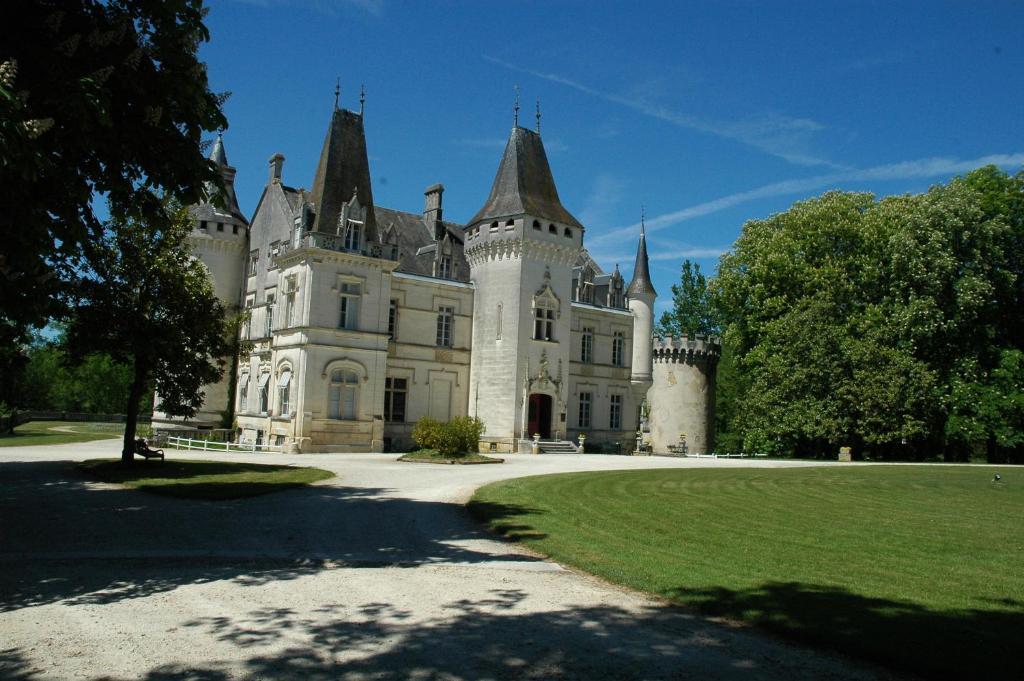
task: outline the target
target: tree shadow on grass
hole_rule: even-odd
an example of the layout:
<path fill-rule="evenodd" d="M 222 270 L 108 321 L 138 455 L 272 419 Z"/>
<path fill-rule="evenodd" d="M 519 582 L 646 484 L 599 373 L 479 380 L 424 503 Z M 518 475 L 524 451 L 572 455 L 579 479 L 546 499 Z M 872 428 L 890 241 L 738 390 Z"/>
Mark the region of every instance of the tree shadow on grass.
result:
<path fill-rule="evenodd" d="M 76 471 L 73 461 L 0 463 L 0 613 L 50 603 L 111 603 L 176 589 L 180 586 L 226 580 L 244 586 L 258 586 L 272 581 L 291 580 L 336 567 L 412 566 L 441 563 L 477 563 L 497 560 L 534 562 L 538 559 L 497 543 L 456 504 L 419 501 L 393 496 L 390 489 L 341 486 L 334 484 L 312 486 L 244 499 L 211 501 L 165 497 L 93 483 Z"/>
<path fill-rule="evenodd" d="M 704 614 L 751 622 L 788 638 L 863 659 L 897 670 L 934 678 L 991 679 L 1024 679 L 1024 658 L 1021 654 L 1021 634 L 1024 630 L 1024 610 L 1019 602 L 1011 600 L 1004 608 L 938 611 L 914 603 L 862 596 L 838 587 L 789 582 L 767 582 L 755 588 L 742 590 L 677 588 L 668 595 L 677 601 L 692 606 Z"/>

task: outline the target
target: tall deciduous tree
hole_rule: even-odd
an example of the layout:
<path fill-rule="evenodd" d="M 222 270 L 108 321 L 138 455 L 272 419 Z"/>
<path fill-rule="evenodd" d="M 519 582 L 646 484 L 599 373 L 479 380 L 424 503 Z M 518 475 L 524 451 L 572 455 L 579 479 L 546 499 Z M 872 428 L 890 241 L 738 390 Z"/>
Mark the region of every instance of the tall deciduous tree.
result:
<path fill-rule="evenodd" d="M 673 304 L 672 309 L 663 313 L 657 327 L 657 333 L 662 336 L 699 335 L 717 334 L 720 330 L 718 315 L 709 292 L 706 277 L 701 273 L 700 265 L 687 259 L 682 264 L 680 282 L 672 286 Z"/>
<path fill-rule="evenodd" d="M 101 238 L 86 247 L 87 260 L 92 274 L 81 281 L 74 312 L 67 327 L 68 347 L 73 356 L 83 357 L 99 350 L 133 366 L 133 374 L 126 405 L 126 423 L 122 460 L 132 462 L 139 404 L 148 385 L 154 385 L 161 402 L 157 407 L 169 415 L 192 416 L 202 403 L 202 385 L 216 382 L 222 376 L 224 360 L 232 351 L 231 328 L 224 308 L 215 296 L 206 266 L 190 255 L 186 242 L 192 222 L 187 208 L 171 209 L 167 220 L 120 216 L 117 211 Z"/>
<path fill-rule="evenodd" d="M 845 443 L 883 457 L 932 456 L 941 453 L 960 459 L 981 448 L 1017 457 L 1024 439 L 1024 428 L 1011 396 L 1024 391 L 1024 375 L 1016 354 L 1024 345 L 1021 268 L 1024 257 L 1024 176 L 1010 177 L 995 168 L 985 168 L 919 195 L 892 197 L 878 201 L 866 194 L 829 193 L 765 220 L 748 222 L 732 251 L 723 257 L 712 291 L 728 322 L 727 343 L 736 349 L 738 364 L 746 379 L 737 418 L 747 447 L 824 454 Z"/>
<path fill-rule="evenodd" d="M 0 27 L 0 183 L 5 195 L 0 221 L 4 242 L 0 257 L 0 379 L 12 368 L 33 327 L 40 327 L 60 312 L 61 291 L 76 277 L 82 244 L 103 231 L 92 204 L 97 193 L 107 198 L 114 213 L 132 213 L 147 221 L 163 211 L 158 194 L 172 195 L 185 205 L 198 202 L 206 182 L 220 183 L 219 172 L 201 153 L 201 134 L 227 126 L 221 108 L 223 98 L 209 90 L 205 65 L 196 57 L 200 43 L 209 39 L 201 0 L 10 0 L 3 5 Z"/>

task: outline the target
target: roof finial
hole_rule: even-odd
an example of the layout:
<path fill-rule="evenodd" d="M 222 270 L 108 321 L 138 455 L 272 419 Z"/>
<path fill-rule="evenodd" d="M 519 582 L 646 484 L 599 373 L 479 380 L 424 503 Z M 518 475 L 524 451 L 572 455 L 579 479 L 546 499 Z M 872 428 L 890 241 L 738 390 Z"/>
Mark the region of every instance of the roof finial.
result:
<path fill-rule="evenodd" d="M 340 88 L 340 77 L 338 77 L 336 81 L 336 87 L 334 93 L 335 96 L 334 101 L 334 110 L 337 110 L 339 106 Z"/>
<path fill-rule="evenodd" d="M 364 105 L 366 97 L 365 96 L 365 85 L 361 83 L 359 103 L 360 101 L 360 116 L 362 116 L 364 112 Z"/>
<path fill-rule="evenodd" d="M 641 210 L 641 228 L 640 233 L 641 237 L 645 237 L 645 208 L 642 203 Z"/>
<path fill-rule="evenodd" d="M 520 89 L 518 83 L 514 87 L 515 92 L 514 111 L 514 127 L 518 127 L 518 118 L 520 106 Z"/>
<path fill-rule="evenodd" d="M 540 101 L 539 96 L 536 101 L 536 131 L 539 135 L 541 131 L 541 116 Z"/>

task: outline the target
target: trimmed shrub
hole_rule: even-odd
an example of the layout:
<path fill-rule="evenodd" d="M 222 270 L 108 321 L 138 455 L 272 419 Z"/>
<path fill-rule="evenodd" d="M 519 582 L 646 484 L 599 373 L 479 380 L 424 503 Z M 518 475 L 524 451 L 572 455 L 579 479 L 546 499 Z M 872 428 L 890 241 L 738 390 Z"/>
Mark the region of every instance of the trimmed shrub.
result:
<path fill-rule="evenodd" d="M 446 423 L 441 423 L 433 419 L 425 417 L 418 420 L 412 431 L 412 438 L 420 448 L 437 450 L 441 455 L 448 457 L 458 457 L 477 451 L 479 439 L 483 429 L 483 423 L 478 419 L 470 417 L 457 417 Z"/>

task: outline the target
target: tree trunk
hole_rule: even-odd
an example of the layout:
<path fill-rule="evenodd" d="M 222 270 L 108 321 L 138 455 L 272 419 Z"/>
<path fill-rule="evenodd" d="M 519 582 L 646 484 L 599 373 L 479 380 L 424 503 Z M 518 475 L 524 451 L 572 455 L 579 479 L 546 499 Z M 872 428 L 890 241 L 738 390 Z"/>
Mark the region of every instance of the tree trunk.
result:
<path fill-rule="evenodd" d="M 144 362 L 137 357 L 133 363 L 134 369 L 133 381 L 128 396 L 122 456 L 122 465 L 132 465 L 134 461 L 135 440 L 139 407 L 143 391 L 145 387 L 148 370 Z"/>

